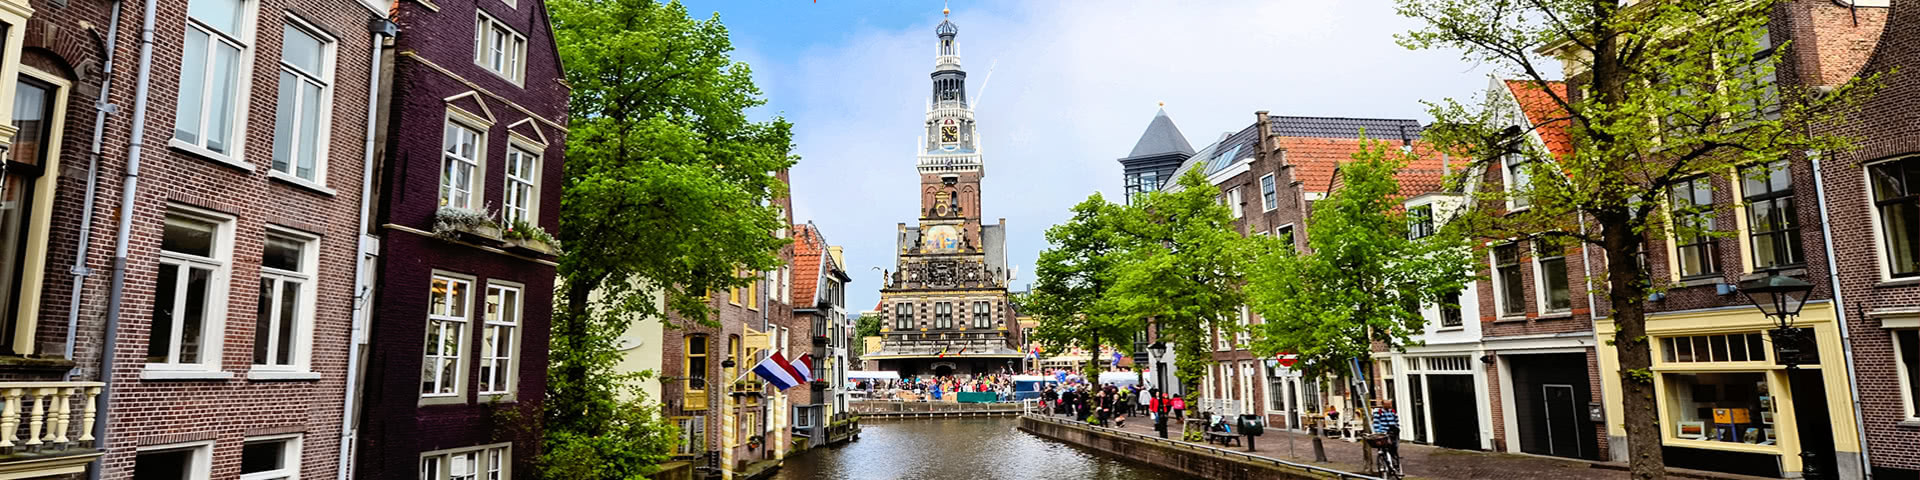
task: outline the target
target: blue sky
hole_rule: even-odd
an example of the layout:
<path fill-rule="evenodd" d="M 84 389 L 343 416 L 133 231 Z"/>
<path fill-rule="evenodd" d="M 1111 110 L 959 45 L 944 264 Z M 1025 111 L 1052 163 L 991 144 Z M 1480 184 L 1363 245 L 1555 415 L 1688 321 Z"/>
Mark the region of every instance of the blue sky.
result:
<path fill-rule="evenodd" d="M 1488 86 L 1488 71 L 1448 51 L 1410 51 L 1393 43 L 1393 36 L 1417 25 L 1396 15 L 1389 0 L 1216 0 L 1189 2 L 1135 0 L 1063 1 L 980 0 L 951 3 L 987 166 L 982 211 L 989 222 L 1007 218 L 1009 262 L 1017 268 L 1016 291 L 1032 280 L 1032 263 L 1045 245 L 1043 230 L 1067 217 L 1067 209 L 1096 191 L 1116 200 L 1121 180 L 1117 159 L 1127 153 L 1161 104 L 1196 149 L 1252 122 L 1258 109 L 1289 115 L 1430 119 L 1420 101 L 1474 97 Z M 690 12 L 702 18 L 717 12 L 730 31 L 737 60 L 749 63 L 769 102 L 756 116 L 782 115 L 794 123 L 799 164 L 791 170 L 796 220 L 818 225 L 830 243 L 844 246 L 854 283 L 847 290 L 853 311 L 870 309 L 878 300 L 879 268 L 893 269 L 896 224 L 916 219 L 914 160 L 933 60 L 934 28 L 941 20 L 940 0 L 696 0 L 685 2 Z"/>

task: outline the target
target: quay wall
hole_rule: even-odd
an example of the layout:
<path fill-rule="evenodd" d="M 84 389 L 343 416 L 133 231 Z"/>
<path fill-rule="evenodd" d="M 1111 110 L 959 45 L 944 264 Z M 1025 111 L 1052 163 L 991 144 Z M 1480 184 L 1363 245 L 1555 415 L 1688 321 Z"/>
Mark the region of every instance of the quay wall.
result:
<path fill-rule="evenodd" d="M 1141 436 L 1031 415 L 1021 417 L 1019 430 L 1038 436 L 1103 452 L 1107 454 L 1211 480 L 1269 480 L 1368 479 L 1373 478 L 1229 452 L 1218 449 Z"/>

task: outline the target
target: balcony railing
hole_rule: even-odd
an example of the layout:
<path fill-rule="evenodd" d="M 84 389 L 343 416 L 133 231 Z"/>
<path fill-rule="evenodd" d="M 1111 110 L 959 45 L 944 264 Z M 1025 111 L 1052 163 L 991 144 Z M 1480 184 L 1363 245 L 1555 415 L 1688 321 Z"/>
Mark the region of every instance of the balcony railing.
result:
<path fill-rule="evenodd" d="M 64 452 L 75 449 L 92 449 L 94 445 L 93 428 L 100 414 L 98 400 L 103 384 L 98 382 L 0 382 L 0 399 L 4 399 L 4 406 L 0 408 L 0 454 Z"/>

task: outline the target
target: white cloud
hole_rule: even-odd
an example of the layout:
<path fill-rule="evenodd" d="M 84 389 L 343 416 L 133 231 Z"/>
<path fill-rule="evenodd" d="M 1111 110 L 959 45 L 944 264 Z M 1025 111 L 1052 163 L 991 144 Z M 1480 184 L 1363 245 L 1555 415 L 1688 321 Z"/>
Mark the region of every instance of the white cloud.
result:
<path fill-rule="evenodd" d="M 1448 52 L 1409 51 L 1393 43 L 1393 36 L 1416 25 L 1394 14 L 1390 2 L 1370 0 L 1354 2 L 1251 1 L 1169 2 L 1001 2 L 957 6 L 953 15 L 981 130 L 987 168 L 983 213 L 990 223 L 1003 216 L 1009 223 L 1009 260 L 1022 273 L 1014 288 L 1026 286 L 1047 227 L 1066 218 L 1067 208 L 1096 190 L 1115 200 L 1121 179 L 1117 158 L 1126 155 L 1161 101 L 1196 149 L 1251 122 L 1256 109 L 1276 114 L 1427 119 L 1419 100 L 1469 96 L 1485 85 L 1485 74 Z M 744 50 L 771 102 L 767 109 L 794 121 L 800 164 L 792 170 L 797 220 L 816 222 L 832 243 L 844 245 L 855 280 L 849 300 L 856 309 L 867 309 L 878 299 L 878 267 L 893 269 L 895 224 L 917 218 L 915 148 L 927 95 L 937 10 L 922 25 L 899 31 L 852 24 L 841 39 L 778 60 Z M 744 44 L 765 45 L 779 40 L 758 38 Z"/>

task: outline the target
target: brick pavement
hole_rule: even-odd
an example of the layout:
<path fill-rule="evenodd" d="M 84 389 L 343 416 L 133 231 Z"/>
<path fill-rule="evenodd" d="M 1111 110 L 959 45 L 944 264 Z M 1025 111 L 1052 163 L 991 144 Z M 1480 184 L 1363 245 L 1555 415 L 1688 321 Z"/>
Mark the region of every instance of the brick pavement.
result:
<path fill-rule="evenodd" d="M 1581 480 L 1616 480 L 1630 478 L 1623 464 L 1558 458 L 1524 454 L 1500 453 L 1450 449 L 1403 442 L 1400 449 L 1404 457 L 1403 470 L 1411 479 L 1508 479 L 1523 478 Z M 1354 472 L 1364 472 L 1365 453 L 1360 443 L 1328 438 L 1323 441 L 1329 463 L 1312 462 L 1311 435 L 1269 429 L 1254 442 L 1256 454 L 1282 460 Z M 1744 476 L 1676 469 L 1669 469 L 1669 476 L 1721 480 L 1756 480 L 1762 477 Z M 1151 422 L 1142 417 L 1133 417 L 1120 430 L 1146 435 L 1155 435 Z M 1177 439 L 1180 435 L 1176 426 L 1169 430 L 1169 437 Z M 1245 445 L 1226 448 L 1246 452 Z"/>

